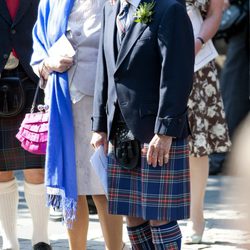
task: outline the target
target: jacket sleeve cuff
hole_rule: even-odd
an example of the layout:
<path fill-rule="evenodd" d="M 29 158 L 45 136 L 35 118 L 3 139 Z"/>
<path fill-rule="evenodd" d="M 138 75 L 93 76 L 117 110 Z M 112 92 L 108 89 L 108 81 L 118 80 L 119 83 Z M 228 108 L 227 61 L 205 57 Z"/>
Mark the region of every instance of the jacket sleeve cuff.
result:
<path fill-rule="evenodd" d="M 187 122 L 187 110 L 185 113 L 179 116 L 175 117 L 166 117 L 162 118 L 158 117 L 156 120 L 154 132 L 155 134 L 166 135 L 173 137 L 179 138 L 182 134 Z"/>
<path fill-rule="evenodd" d="M 105 117 L 91 117 L 92 123 L 92 131 L 97 132 L 107 132 L 107 118 Z"/>

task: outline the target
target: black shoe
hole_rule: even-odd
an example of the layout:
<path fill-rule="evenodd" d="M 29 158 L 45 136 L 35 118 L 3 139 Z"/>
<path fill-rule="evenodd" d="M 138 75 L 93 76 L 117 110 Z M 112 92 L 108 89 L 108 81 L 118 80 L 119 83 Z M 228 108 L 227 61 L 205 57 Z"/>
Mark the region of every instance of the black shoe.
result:
<path fill-rule="evenodd" d="M 40 242 L 38 243 L 33 246 L 33 250 L 52 250 L 52 248 L 49 244 L 42 242 Z"/>

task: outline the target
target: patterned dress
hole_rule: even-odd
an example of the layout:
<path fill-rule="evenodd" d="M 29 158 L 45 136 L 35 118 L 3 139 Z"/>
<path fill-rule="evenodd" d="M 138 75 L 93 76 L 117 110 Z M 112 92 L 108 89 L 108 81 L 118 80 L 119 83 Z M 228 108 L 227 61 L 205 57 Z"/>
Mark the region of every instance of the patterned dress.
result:
<path fill-rule="evenodd" d="M 217 72 L 215 65 L 215 61 L 213 60 L 194 74 L 194 79 L 193 88 L 189 100 L 189 121 L 191 130 L 190 149 L 192 156 L 197 157 L 208 155 L 214 152 L 225 152 L 229 151 L 231 144 L 228 133 L 228 129 L 225 118 L 225 114 L 221 96 L 219 89 L 219 84 Z M 204 19 L 208 8 L 210 0 L 187 0 L 186 4 L 192 4 L 199 8 Z"/>

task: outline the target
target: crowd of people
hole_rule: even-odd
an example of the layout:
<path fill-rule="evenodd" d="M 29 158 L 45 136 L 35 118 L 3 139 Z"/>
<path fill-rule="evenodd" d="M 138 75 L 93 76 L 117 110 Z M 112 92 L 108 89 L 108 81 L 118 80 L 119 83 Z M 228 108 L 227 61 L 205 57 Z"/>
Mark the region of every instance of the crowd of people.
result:
<path fill-rule="evenodd" d="M 3 249 L 19 250 L 17 230 L 18 190 L 14 170 L 23 170 L 25 198 L 30 211 L 33 224 L 32 247 L 36 250 L 51 250 L 48 234 L 49 204 L 55 209 L 61 208 L 67 230 L 70 250 L 86 249 L 89 218 L 87 196 L 92 196 L 97 210 L 106 248 L 110 250 L 128 249 L 122 238 L 123 217 L 126 219 L 128 234 L 132 249 L 149 250 L 153 249 L 180 250 L 182 244 L 201 244 L 205 225 L 203 205 L 210 163 L 223 161 L 234 143 L 235 131 L 250 111 L 250 91 L 248 69 L 249 30 L 247 14 L 237 24 L 227 37 L 228 47 L 227 58 L 219 81 L 214 58 L 194 72 L 195 60 L 218 31 L 223 13 L 231 6 L 238 6 L 243 14 L 249 12 L 247 0 L 152 0 L 25 0 L 5 0 L 0 2 L 0 57 L 0 221 Z M 25 114 L 29 112 L 40 78 L 39 102 L 48 105 L 49 119 L 46 155 L 31 154 L 22 148 L 16 136 Z M 101 146 L 107 158 L 107 192 L 90 162 L 90 157 Z M 194 33 L 194 25 L 188 10 L 190 6 L 199 12 L 202 18 L 198 33 Z M 177 221 L 189 218 L 188 224 L 183 237 Z"/>

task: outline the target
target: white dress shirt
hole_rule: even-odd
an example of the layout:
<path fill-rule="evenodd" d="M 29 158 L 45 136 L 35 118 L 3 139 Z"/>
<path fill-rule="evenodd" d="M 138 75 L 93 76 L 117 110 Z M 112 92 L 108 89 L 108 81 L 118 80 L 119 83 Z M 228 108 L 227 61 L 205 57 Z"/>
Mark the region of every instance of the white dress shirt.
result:
<path fill-rule="evenodd" d="M 141 0 L 121 0 L 121 2 L 124 1 L 128 1 L 126 2 L 130 3 L 129 11 L 128 13 L 128 17 L 126 21 L 126 25 L 127 29 L 128 30 L 135 18 L 134 19 L 134 14 L 135 14 L 137 9 L 139 5 Z"/>

